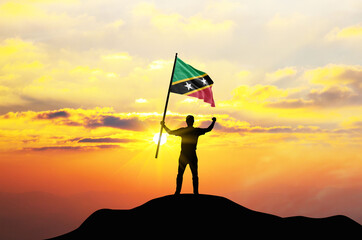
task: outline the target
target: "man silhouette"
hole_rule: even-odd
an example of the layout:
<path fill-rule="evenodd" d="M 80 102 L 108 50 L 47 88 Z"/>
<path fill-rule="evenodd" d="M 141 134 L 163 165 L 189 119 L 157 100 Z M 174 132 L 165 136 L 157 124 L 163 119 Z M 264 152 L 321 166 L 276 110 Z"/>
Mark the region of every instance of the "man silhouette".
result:
<path fill-rule="evenodd" d="M 183 128 L 180 128 L 176 130 L 171 130 L 166 126 L 164 122 L 161 121 L 161 124 L 165 129 L 168 134 L 173 135 L 179 136 L 182 138 L 181 145 L 181 154 L 180 152 L 178 171 L 176 182 L 176 188 L 175 195 L 179 195 L 181 191 L 183 176 L 187 164 L 189 164 L 192 174 L 193 184 L 193 188 L 194 194 L 198 194 L 198 187 L 199 183 L 198 178 L 198 168 L 197 170 L 198 159 L 196 153 L 196 149 L 199 136 L 204 134 L 212 130 L 216 121 L 215 117 L 212 118 L 212 122 L 208 128 L 193 128 L 194 121 L 194 117 L 192 115 L 188 115 L 186 118 L 187 127 Z"/>

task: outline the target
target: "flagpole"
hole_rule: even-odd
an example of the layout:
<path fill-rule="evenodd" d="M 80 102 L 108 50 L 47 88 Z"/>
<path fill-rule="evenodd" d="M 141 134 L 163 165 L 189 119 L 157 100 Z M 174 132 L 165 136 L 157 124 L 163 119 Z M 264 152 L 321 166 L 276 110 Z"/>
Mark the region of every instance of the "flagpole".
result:
<path fill-rule="evenodd" d="M 159 137 L 155 157 L 156 159 L 158 156 L 158 155 L 160 144 L 163 129 L 163 125 L 165 120 L 167 108 L 169 100 L 170 91 L 172 84 L 174 73 L 177 57 L 178 54 L 176 52 L 175 57 L 172 72 L 171 76 L 168 90 L 166 100 L 163 116 L 162 122 L 163 124 L 161 125 Z"/>

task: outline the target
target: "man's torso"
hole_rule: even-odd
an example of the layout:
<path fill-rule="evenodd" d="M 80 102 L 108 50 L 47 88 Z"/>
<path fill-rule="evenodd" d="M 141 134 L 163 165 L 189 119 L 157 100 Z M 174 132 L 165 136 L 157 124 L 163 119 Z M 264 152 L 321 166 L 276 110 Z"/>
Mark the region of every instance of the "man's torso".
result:
<path fill-rule="evenodd" d="M 187 127 L 185 128 L 181 128 L 177 130 L 177 135 L 181 137 L 182 138 L 181 145 L 181 151 L 186 153 L 190 153 L 195 151 L 197 147 L 198 137 L 201 135 L 205 134 L 205 130 L 201 128 Z"/>

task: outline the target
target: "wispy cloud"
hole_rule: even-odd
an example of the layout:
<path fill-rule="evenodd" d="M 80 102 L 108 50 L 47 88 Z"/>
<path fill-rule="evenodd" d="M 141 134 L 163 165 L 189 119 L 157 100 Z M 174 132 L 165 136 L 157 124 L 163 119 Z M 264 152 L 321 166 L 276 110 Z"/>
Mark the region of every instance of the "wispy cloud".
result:
<path fill-rule="evenodd" d="M 138 140 L 130 139 L 112 138 L 105 137 L 103 138 L 84 138 L 77 141 L 80 143 L 123 143 L 134 142 Z"/>
<path fill-rule="evenodd" d="M 70 116 L 70 114 L 68 112 L 64 111 L 55 111 L 51 112 L 47 112 L 39 114 L 37 116 L 38 119 L 47 119 L 62 118 L 66 118 Z"/>
<path fill-rule="evenodd" d="M 85 126 L 89 128 L 105 127 L 109 127 L 137 131 L 141 131 L 145 129 L 143 124 L 139 119 L 135 118 L 127 118 L 123 119 L 119 117 L 115 116 L 98 116 L 91 119 L 86 119 L 85 122 Z"/>
<path fill-rule="evenodd" d="M 54 146 L 40 147 L 24 148 L 23 151 L 89 151 L 103 149 L 109 149 L 120 148 L 120 146 L 118 145 L 96 145 L 94 146 Z"/>
<path fill-rule="evenodd" d="M 38 151 L 47 150 L 98 150 L 108 148 L 101 143 L 121 144 L 134 147 L 143 148 L 147 141 L 152 142 L 153 134 L 158 131 L 161 114 L 157 113 L 117 113 L 110 109 L 67 109 L 37 112 L 30 111 L 24 112 L 10 113 L 0 116 L 1 135 L 0 140 L 0 150 L 9 151 L 22 149 Z M 263 139 L 263 144 L 274 144 L 275 139 L 298 139 L 303 136 L 304 141 L 314 141 L 316 136 L 328 142 L 334 142 L 340 137 L 350 135 L 352 143 L 362 132 L 359 124 L 360 118 L 352 119 L 340 126 L 333 128 L 323 128 L 316 125 L 300 125 L 296 126 L 275 124 L 258 124 L 251 122 L 238 120 L 226 114 L 217 115 L 195 115 L 195 127 L 207 127 L 211 122 L 211 117 L 216 116 L 218 120 L 213 131 L 210 136 L 223 134 L 223 139 L 229 139 L 238 142 L 242 136 L 250 136 L 250 140 Z M 167 124 L 172 130 L 185 125 L 185 115 L 177 113 L 168 113 Z M 210 142 L 219 142 L 218 138 Z M 248 141 L 243 140 L 243 144 L 247 144 Z M 21 133 L 17 130 L 21 128 Z M 220 139 L 220 144 L 224 141 Z"/>
<path fill-rule="evenodd" d="M 310 107 L 327 108 L 337 108 L 353 106 L 360 106 L 362 103 L 362 87 L 361 83 L 362 75 L 362 66 L 333 65 L 330 65 L 320 68 L 308 70 L 304 73 L 304 77 L 314 86 L 322 86 L 323 88 L 315 89 L 317 88 L 312 88 L 307 95 L 300 99 L 286 98 L 267 103 L 267 106 L 271 107 L 288 108 L 306 108 Z"/>
<path fill-rule="evenodd" d="M 327 34 L 325 38 L 330 41 L 347 40 L 361 40 L 362 38 L 362 24 L 358 24 L 356 25 L 350 26 L 343 28 L 336 27 Z"/>

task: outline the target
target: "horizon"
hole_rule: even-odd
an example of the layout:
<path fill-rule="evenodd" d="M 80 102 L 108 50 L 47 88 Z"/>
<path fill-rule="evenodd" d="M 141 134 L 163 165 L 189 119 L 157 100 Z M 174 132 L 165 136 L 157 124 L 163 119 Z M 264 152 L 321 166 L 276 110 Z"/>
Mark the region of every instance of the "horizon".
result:
<path fill-rule="evenodd" d="M 73 228 L 98 208 L 130 208 L 156 197 L 172 194 L 175 189 L 180 143 L 179 137 L 168 135 L 155 160 L 156 145 L 154 137 L 159 131 L 175 53 L 186 63 L 209 75 L 214 82 L 212 90 L 216 108 L 199 99 L 171 93 L 165 122 L 171 130 L 186 126 L 185 117 L 191 113 L 195 118 L 194 127 L 208 127 L 213 116 L 217 118 L 214 130 L 199 138 L 197 150 L 199 168 L 200 194 L 222 195 L 247 208 L 281 216 L 294 216 L 323 217 L 340 214 L 345 215 L 362 224 L 362 97 L 362 3 L 356 0 L 336 1 L 311 0 L 305 1 L 210 1 L 145 1 L 23 0 L 0 2 L 0 126 L 0 207 L 8 210 L 0 216 L 5 222 L 10 216 L 20 223 L 26 233 L 18 238 L 62 233 Z M 182 193 L 192 193 L 191 171 L 188 166 L 185 172 Z M 52 199 L 57 206 L 43 205 L 28 201 Z M 39 222 L 30 222 L 27 214 L 39 210 Z M 13 230 L 2 229 L 0 235 L 11 236 Z M 35 226 L 40 228 L 32 235 L 28 231 Z M 44 223 L 50 228 L 45 230 L 40 227 Z M 40 197 L 33 192 L 46 193 Z M 76 204 L 85 205 L 75 209 Z M 69 216 L 63 212 L 70 209 Z"/>

